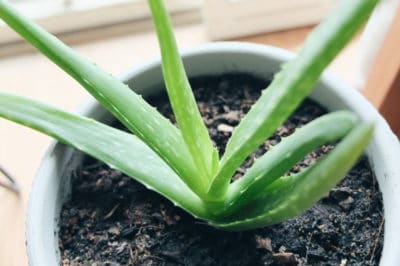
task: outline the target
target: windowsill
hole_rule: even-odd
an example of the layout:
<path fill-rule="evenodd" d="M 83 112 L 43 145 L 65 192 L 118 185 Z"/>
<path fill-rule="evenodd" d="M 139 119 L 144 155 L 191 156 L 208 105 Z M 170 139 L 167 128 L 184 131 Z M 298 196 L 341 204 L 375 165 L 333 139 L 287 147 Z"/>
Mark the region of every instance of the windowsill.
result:
<path fill-rule="evenodd" d="M 69 44 L 75 44 L 95 40 L 102 38 L 107 38 L 128 33 L 144 31 L 150 29 L 152 25 L 150 13 L 146 0 L 78 0 L 67 6 L 58 1 L 39 1 L 15 3 L 14 6 L 26 15 L 34 20 L 48 31 L 59 37 L 65 42 Z M 169 0 L 168 7 L 174 24 L 188 24 L 201 21 L 201 1 Z M 32 48 L 28 45 L 13 31 L 6 25 L 0 21 L 0 57 L 12 55 L 25 52 L 32 51 Z M 38 12 L 38 5 L 40 5 L 40 12 Z"/>

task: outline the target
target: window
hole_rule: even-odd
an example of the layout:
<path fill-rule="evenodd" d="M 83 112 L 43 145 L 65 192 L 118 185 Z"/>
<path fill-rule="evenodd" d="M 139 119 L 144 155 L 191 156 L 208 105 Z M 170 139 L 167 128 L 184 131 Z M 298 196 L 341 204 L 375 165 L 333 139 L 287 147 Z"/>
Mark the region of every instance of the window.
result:
<path fill-rule="evenodd" d="M 49 31 L 57 35 L 107 26 L 111 26 L 136 21 L 140 21 L 142 26 L 144 21 L 150 22 L 150 15 L 146 0 L 10 0 L 11 3 L 26 15 L 34 19 L 41 25 Z M 169 9 L 172 15 L 192 14 L 191 16 L 187 15 L 186 19 L 200 18 L 200 7 L 203 0 L 186 1 L 188 0 L 166 0 Z M 0 45 L 8 44 L 19 41 L 21 39 L 0 21 Z M 193 18 L 193 13 L 197 14 Z"/>

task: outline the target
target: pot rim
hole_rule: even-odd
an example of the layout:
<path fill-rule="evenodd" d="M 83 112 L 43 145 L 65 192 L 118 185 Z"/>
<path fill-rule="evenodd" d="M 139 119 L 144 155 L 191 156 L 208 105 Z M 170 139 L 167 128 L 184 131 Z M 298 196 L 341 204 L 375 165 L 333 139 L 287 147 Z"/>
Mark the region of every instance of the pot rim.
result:
<path fill-rule="evenodd" d="M 384 245 L 380 265 L 395 265 L 400 262 L 400 256 L 395 249 L 400 233 L 400 227 L 396 226 L 400 223 L 400 193 L 396 193 L 400 187 L 400 147 L 398 139 L 392 132 L 389 126 L 372 105 L 357 91 L 326 70 L 320 78 L 319 86 L 329 87 L 331 89 L 324 92 L 330 92 L 345 101 L 347 106 L 358 114 L 362 120 L 373 120 L 376 125 L 375 132 L 367 153 L 375 173 L 377 170 L 377 176 L 383 176 L 378 181 L 383 196 L 385 224 L 385 232 Z M 57 141 L 53 141 L 45 154 L 35 177 L 29 199 L 28 209 L 26 217 L 26 248 L 30 265 L 43 265 L 42 262 L 47 262 L 48 250 L 42 250 L 43 235 L 36 232 L 44 218 L 37 215 L 45 203 L 48 195 L 47 189 L 56 183 L 49 177 L 43 178 L 50 167 L 54 169 L 54 159 L 57 155 L 55 151 L 59 145 Z M 293 58 L 295 54 L 286 50 L 272 46 L 238 42 L 217 42 L 199 45 L 182 51 L 184 61 L 206 55 L 235 54 L 253 55 L 278 62 L 282 62 Z M 133 77 L 160 66 L 160 58 L 156 57 L 144 63 L 133 67 L 117 76 L 126 83 Z M 98 104 L 94 98 L 89 98 L 81 107 L 77 113 L 81 115 L 92 114 L 99 109 Z M 370 157 L 377 157 L 381 158 L 379 166 Z M 53 194 L 57 193 L 58 188 L 49 191 Z M 58 239 L 55 239 L 56 250 L 58 247 Z M 314 91 L 311 96 L 322 93 Z M 49 231 L 45 233 L 57 234 Z M 329 98 L 326 102 L 329 106 Z"/>

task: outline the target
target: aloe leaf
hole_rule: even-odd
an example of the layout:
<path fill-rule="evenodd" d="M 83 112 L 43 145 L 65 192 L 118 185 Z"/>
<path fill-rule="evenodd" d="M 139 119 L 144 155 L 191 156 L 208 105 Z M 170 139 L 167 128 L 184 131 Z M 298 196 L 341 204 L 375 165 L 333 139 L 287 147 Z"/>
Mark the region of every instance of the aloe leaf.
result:
<path fill-rule="evenodd" d="M 76 80 L 106 108 L 113 114 L 129 129 L 144 141 L 174 169 L 194 191 L 199 192 L 200 191 L 204 192 L 204 185 L 199 179 L 193 178 L 197 172 L 188 150 L 178 129 L 139 96 L 113 76 L 85 59 L 53 36 L 20 14 L 13 8 L 5 2 L 0 0 L 0 17 L 13 29 Z"/>
<path fill-rule="evenodd" d="M 203 177 L 209 183 L 216 169 L 214 169 L 218 164 L 218 154 L 212 143 L 197 106 L 196 101 L 187 77 L 182 60 L 179 54 L 170 19 L 169 18 L 165 6 L 161 0 L 148 0 L 153 16 L 153 20 L 158 37 L 162 58 L 162 68 L 169 98 L 178 124 L 185 142 L 191 153 L 192 157 Z"/>
<path fill-rule="evenodd" d="M 218 221 L 222 223 L 232 223 L 236 221 L 240 221 L 248 218 L 252 218 L 257 217 L 276 207 L 283 201 L 285 196 L 292 191 L 296 183 L 297 182 L 305 177 L 310 170 L 311 166 L 309 168 L 303 169 L 299 172 L 294 174 L 286 175 L 282 176 L 275 180 L 270 184 L 265 187 L 263 187 L 263 191 L 256 197 L 252 197 L 247 204 L 233 208 L 222 214 L 218 216 Z"/>
<path fill-rule="evenodd" d="M 310 35 L 296 58 L 283 66 L 281 71 L 274 78 L 268 89 L 264 90 L 260 98 L 253 106 L 249 112 L 234 131 L 227 145 L 225 153 L 220 162 L 220 168 L 209 190 L 212 195 L 223 195 L 227 189 L 231 176 L 249 154 L 253 151 L 284 122 L 310 92 L 324 69 L 350 40 L 367 19 L 379 0 L 354 0 L 350 1 L 344 0 L 338 8 L 319 26 Z"/>
<path fill-rule="evenodd" d="M 315 149 L 323 145 L 337 140 L 349 133 L 356 124 L 358 119 L 354 114 L 348 111 L 338 111 L 318 118 L 314 120 L 298 130 L 288 137 L 283 139 L 281 142 L 255 161 L 254 165 L 246 172 L 244 176 L 229 186 L 227 200 L 229 207 L 228 212 L 231 212 L 246 204 L 265 190 L 266 187 L 290 170 L 294 164 L 298 162 Z"/>
<path fill-rule="evenodd" d="M 279 179 L 266 188 L 265 194 L 260 194 L 259 198 L 251 203 L 252 208 L 244 206 L 240 212 L 231 216 L 230 220 L 216 224 L 216 226 L 229 230 L 244 230 L 271 225 L 281 222 L 297 215 L 303 212 L 310 207 L 327 193 L 334 185 L 338 183 L 351 168 L 362 153 L 369 141 L 372 135 L 374 127 L 372 123 L 365 123 L 355 128 L 327 155 L 307 169 L 303 172 L 293 178 Z M 270 203 L 271 195 L 276 196 Z"/>
<path fill-rule="evenodd" d="M 91 119 L 67 113 L 39 102 L 29 99 L 0 92 L 0 116 L 7 119 L 32 128 L 53 137 L 62 142 L 88 154 L 104 162 L 110 166 L 132 177 L 149 188 L 156 191 L 195 216 L 206 220 L 210 217 L 201 200 L 158 155 L 136 136 L 108 126 Z"/>

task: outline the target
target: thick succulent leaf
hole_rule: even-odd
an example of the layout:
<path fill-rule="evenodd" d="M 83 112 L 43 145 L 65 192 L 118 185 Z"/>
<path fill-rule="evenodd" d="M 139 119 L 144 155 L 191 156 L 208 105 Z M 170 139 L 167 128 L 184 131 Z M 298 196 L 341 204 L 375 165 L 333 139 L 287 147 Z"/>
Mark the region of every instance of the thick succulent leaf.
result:
<path fill-rule="evenodd" d="M 13 121 L 40 131 L 57 139 L 104 162 L 110 166 L 132 177 L 142 183 L 147 187 L 156 191 L 172 201 L 176 204 L 195 216 L 206 220 L 210 218 L 201 201 L 163 160 L 141 140 L 134 135 L 113 128 L 90 119 L 67 113 L 39 102 L 17 96 L 0 93 L 0 116 Z"/>
<path fill-rule="evenodd" d="M 227 212 L 232 212 L 251 201 L 264 191 L 266 187 L 290 170 L 294 164 L 298 162 L 315 149 L 323 145 L 340 139 L 350 132 L 357 122 L 357 117 L 352 113 L 348 111 L 339 111 L 322 116 L 314 120 L 303 127 L 297 130 L 291 135 L 283 140 L 269 151 L 255 161 L 254 165 L 246 172 L 244 176 L 229 186 L 227 201 L 228 208 Z"/>
<path fill-rule="evenodd" d="M 137 136 L 143 140 L 155 151 L 175 170 L 194 191 L 199 191 L 202 185 L 199 179 L 193 178 L 197 172 L 188 150 L 178 129 L 174 126 L 139 96 L 113 76 L 82 57 L 73 50 L 65 45 L 55 37 L 50 34 L 31 21 L 25 18 L 5 2 L 0 0 L 0 17 L 13 29 L 76 80 L 106 108 L 112 113 L 129 129 L 134 132 Z"/>
<path fill-rule="evenodd" d="M 249 112 L 234 131 L 227 145 L 225 153 L 220 162 L 220 169 L 210 188 L 209 194 L 224 195 L 232 175 L 250 153 L 254 151 L 263 141 L 275 131 L 278 126 L 284 122 L 310 92 L 324 69 L 348 42 L 368 18 L 378 0 L 354 0 L 350 1 L 344 0 L 338 8 L 311 34 L 295 59 L 283 66 L 281 71 L 274 78 L 268 89 L 264 90 L 261 97 L 253 106 Z"/>
<path fill-rule="evenodd" d="M 225 213 L 218 217 L 219 221 L 223 222 L 232 221 L 230 222 L 243 220 L 260 216 L 268 211 L 277 207 L 293 189 L 296 183 L 305 177 L 311 169 L 311 167 L 305 168 L 307 169 L 302 169 L 299 173 L 288 175 L 282 176 L 277 179 L 266 187 L 263 188 L 263 192 L 256 197 L 251 199 L 246 205 L 242 206 L 242 208 L 236 209 L 234 213 Z"/>
<path fill-rule="evenodd" d="M 373 131 L 373 124 L 367 123 L 353 129 L 328 155 L 327 155 L 303 172 L 293 177 L 285 177 L 276 181 L 266 188 L 265 192 L 252 202 L 250 207 L 246 205 L 236 213 L 232 215 L 229 219 L 214 225 L 229 230 L 246 230 L 270 225 L 278 223 L 300 214 L 310 207 L 327 193 L 351 168 L 362 153 L 371 138 Z"/>
<path fill-rule="evenodd" d="M 200 172 L 207 185 L 213 176 L 218 164 L 218 154 L 212 143 L 198 108 L 181 59 L 178 50 L 175 38 L 172 30 L 172 26 L 165 7 L 162 0 L 148 0 L 153 16 L 153 21 L 157 32 L 162 58 L 162 68 L 168 94 L 175 116 L 183 137 Z"/>

